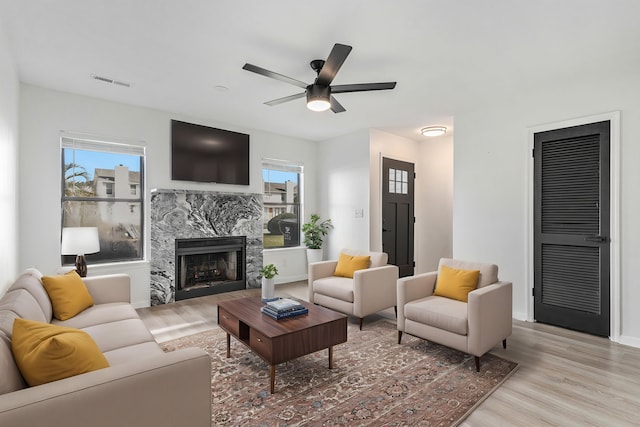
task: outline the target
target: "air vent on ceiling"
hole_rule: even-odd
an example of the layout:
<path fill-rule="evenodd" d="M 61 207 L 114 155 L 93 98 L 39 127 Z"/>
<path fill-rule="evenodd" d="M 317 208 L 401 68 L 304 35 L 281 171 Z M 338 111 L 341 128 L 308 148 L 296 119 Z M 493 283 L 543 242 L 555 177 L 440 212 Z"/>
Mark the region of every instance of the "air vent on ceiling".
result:
<path fill-rule="evenodd" d="M 92 79 L 107 83 L 108 83 L 125 87 L 130 87 L 131 85 L 130 83 L 117 80 L 107 77 L 106 77 L 93 74 L 91 76 Z"/>

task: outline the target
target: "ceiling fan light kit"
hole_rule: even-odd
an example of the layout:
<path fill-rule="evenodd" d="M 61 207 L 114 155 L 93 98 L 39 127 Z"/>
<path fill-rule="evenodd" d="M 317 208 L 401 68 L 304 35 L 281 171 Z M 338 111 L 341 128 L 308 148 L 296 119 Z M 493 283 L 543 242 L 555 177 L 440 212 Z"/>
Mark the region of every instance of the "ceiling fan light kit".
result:
<path fill-rule="evenodd" d="M 330 99 L 330 87 L 326 86 L 312 85 L 308 85 L 306 92 L 307 104 L 307 108 L 313 111 L 319 112 L 328 110 L 331 106 Z"/>
<path fill-rule="evenodd" d="M 288 96 L 265 102 L 266 105 L 273 106 L 296 99 L 302 98 L 306 96 L 308 108 L 313 111 L 324 111 L 331 109 L 335 114 L 346 111 L 342 105 L 331 94 L 394 89 L 397 82 L 351 84 L 331 86 L 331 83 L 352 49 L 351 45 L 335 44 L 326 61 L 317 59 L 311 61 L 310 66 L 318 74 L 313 84 L 307 84 L 299 80 L 247 63 L 242 68 L 248 71 L 281 81 L 303 88 L 305 92 Z"/>
<path fill-rule="evenodd" d="M 443 126 L 429 126 L 431 127 L 426 127 L 421 129 L 421 132 L 423 136 L 428 137 L 433 137 L 440 136 L 445 134 L 447 130 L 447 128 Z"/>

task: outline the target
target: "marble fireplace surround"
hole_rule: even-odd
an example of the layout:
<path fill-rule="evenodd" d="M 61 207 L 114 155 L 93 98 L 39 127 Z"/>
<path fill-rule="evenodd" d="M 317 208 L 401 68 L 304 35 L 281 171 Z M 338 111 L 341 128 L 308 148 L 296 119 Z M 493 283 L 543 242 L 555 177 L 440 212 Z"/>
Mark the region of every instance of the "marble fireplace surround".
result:
<path fill-rule="evenodd" d="M 167 190 L 161 189 L 151 191 L 150 257 L 151 263 L 150 289 L 151 305 L 157 305 L 175 302 L 175 239 L 235 236 L 246 236 L 246 275 L 248 288 L 260 288 L 259 271 L 262 264 L 262 215 L 263 211 L 262 194 L 246 193 L 227 193 L 207 191 L 177 190 Z"/>

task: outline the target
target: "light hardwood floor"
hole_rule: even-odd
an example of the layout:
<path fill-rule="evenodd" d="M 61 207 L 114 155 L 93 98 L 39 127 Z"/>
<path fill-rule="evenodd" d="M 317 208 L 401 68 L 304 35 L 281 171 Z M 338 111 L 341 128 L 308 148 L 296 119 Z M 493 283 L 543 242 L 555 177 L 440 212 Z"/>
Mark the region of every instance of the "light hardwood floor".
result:
<path fill-rule="evenodd" d="M 528 426 L 640 426 L 640 349 L 619 345 L 606 339 L 542 324 L 514 321 L 512 335 L 508 340 L 507 349 L 503 350 L 501 345 L 491 350 L 495 354 L 518 363 L 520 368 L 461 424 L 465 427 Z M 172 304 L 139 309 L 140 316 L 159 342 L 165 341 L 217 327 L 217 301 L 244 296 L 261 294 L 257 288 L 182 301 Z M 276 295 L 307 299 L 307 282 L 276 285 Z M 363 328 L 377 316 L 395 318 L 391 309 L 366 319 Z M 350 317 L 349 322 L 357 323 L 357 319 Z"/>

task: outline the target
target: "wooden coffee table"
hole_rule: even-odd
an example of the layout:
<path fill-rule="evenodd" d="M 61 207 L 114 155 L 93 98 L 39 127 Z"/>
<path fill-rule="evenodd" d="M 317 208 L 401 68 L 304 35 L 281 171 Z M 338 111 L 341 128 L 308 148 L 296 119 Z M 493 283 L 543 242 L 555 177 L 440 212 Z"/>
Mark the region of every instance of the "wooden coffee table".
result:
<path fill-rule="evenodd" d="M 275 369 L 277 365 L 320 350 L 328 349 L 328 365 L 331 370 L 333 363 L 333 346 L 345 342 L 347 338 L 347 316 L 317 305 L 301 302 L 309 309 L 310 313 L 280 320 L 275 320 L 259 311 L 263 304 L 260 297 L 248 297 L 218 302 L 218 325 L 226 331 L 227 349 L 226 358 L 230 358 L 231 335 L 247 346 L 270 365 L 270 392 L 274 394 L 275 376 Z"/>

